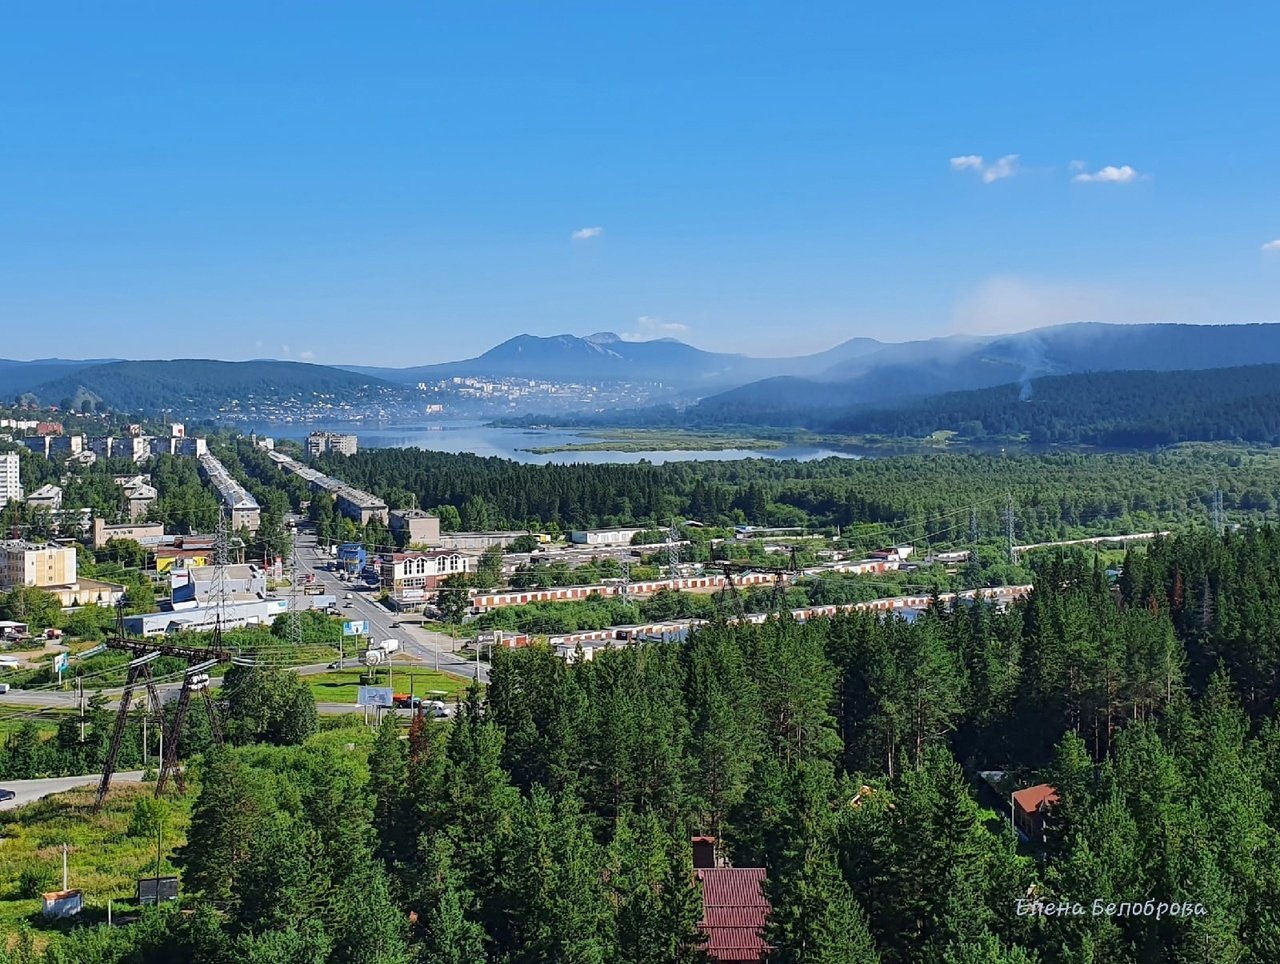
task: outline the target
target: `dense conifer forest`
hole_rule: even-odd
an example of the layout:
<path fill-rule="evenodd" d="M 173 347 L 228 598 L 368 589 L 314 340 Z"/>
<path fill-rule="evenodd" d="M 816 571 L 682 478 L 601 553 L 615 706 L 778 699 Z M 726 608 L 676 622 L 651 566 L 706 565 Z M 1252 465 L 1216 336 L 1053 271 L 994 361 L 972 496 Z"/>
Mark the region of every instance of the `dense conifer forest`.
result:
<path fill-rule="evenodd" d="M 541 647 L 497 653 L 488 692 L 474 691 L 451 723 L 384 721 L 367 752 L 344 749 L 340 735 L 236 728 L 237 748 L 207 751 L 195 764 L 200 786 L 180 866 L 195 913 L 149 912 L 132 927 L 80 931 L 51 946 L 43 961 L 103 964 L 129 961 L 262 962 L 696 962 L 700 900 L 690 861 L 690 836 L 712 834 L 733 866 L 766 868 L 771 915 L 765 934 L 779 962 L 886 962 L 1269 961 L 1280 955 L 1280 730 L 1276 725 L 1280 632 L 1271 603 L 1280 577 L 1280 532 L 1249 528 L 1236 534 L 1179 536 L 1130 554 L 1115 584 L 1089 553 L 1053 551 L 1036 559 L 1036 592 L 1008 612 L 980 605 L 933 609 L 911 622 L 864 613 L 801 625 L 781 618 L 762 626 L 709 625 L 684 644 L 650 644 L 567 663 Z M 1045 781 L 1058 789 L 1042 841 L 1015 839 L 1001 793 Z M 1000 794 L 979 773 L 1003 773 Z"/>

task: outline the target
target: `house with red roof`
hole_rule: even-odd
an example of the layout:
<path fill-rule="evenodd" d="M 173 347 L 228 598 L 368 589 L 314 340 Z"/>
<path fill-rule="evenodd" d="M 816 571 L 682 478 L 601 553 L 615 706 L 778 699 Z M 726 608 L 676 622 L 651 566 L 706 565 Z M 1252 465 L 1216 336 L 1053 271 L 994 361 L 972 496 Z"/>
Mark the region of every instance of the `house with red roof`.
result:
<path fill-rule="evenodd" d="M 703 911 L 698 927 L 706 936 L 705 951 L 710 960 L 720 962 L 761 962 L 772 949 L 764 940 L 764 931 L 771 908 L 764 894 L 765 868 L 739 868 L 715 865 L 714 837 L 694 837 L 693 844 L 695 877 L 702 893 Z"/>
<path fill-rule="evenodd" d="M 1040 784 L 1012 793 L 1013 818 L 1016 827 L 1029 841 L 1043 843 L 1045 839 L 1044 827 L 1046 811 L 1059 801 L 1056 788 L 1048 784 Z"/>

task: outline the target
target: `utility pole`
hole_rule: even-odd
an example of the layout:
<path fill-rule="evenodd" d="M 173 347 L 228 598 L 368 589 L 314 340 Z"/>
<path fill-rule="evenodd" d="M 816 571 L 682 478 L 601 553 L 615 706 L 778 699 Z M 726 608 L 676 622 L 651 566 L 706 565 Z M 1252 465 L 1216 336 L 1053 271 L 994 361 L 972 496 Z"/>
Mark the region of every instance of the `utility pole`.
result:
<path fill-rule="evenodd" d="M 82 678 L 78 674 L 76 679 L 80 718 L 79 727 L 79 739 L 82 744 L 85 739 L 85 726 L 84 715 L 85 707 Z"/>
<path fill-rule="evenodd" d="M 64 843 L 62 847 L 62 890 L 65 892 L 68 888 L 69 881 L 68 878 L 68 845 Z"/>

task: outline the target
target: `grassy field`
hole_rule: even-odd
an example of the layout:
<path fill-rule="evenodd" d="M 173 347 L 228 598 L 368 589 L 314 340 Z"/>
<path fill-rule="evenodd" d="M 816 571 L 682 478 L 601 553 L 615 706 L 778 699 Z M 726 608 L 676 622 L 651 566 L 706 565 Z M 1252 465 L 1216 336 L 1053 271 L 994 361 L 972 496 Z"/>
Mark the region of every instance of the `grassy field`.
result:
<path fill-rule="evenodd" d="M 50 890 L 60 888 L 62 844 L 68 845 L 69 886 L 83 891 L 85 907 L 79 923 L 105 922 L 108 899 L 118 914 L 135 909 L 132 900 L 138 877 L 156 873 L 156 838 L 130 836 L 128 831 L 136 800 L 153 796 L 154 784 L 121 784 L 114 785 L 102 811 L 94 815 L 91 808 L 96 788 L 77 789 L 0 814 L 0 935 L 13 935 L 24 921 L 34 930 L 38 947 L 72 925 L 46 922 L 40 915 L 41 900 L 20 894 L 20 882 L 27 878 L 37 879 Z M 161 875 L 177 873 L 170 861 L 174 850 L 185 842 L 192 804 L 199 787 L 190 771 L 186 796 L 166 795 L 166 827 L 161 840 Z"/>
<path fill-rule="evenodd" d="M 413 692 L 420 696 L 430 691 L 445 691 L 448 695 L 445 700 L 453 700 L 456 696 L 465 695 L 469 681 L 429 669 L 392 664 L 391 677 L 395 693 L 409 693 L 411 679 Z M 354 705 L 363 669 L 348 669 L 303 677 L 310 687 L 317 702 L 348 703 Z M 378 668 L 378 685 L 385 686 L 388 674 L 385 666 Z"/>
<path fill-rule="evenodd" d="M 622 429 L 608 431 L 608 438 L 587 442 L 534 447 L 524 450 L 534 454 L 549 454 L 567 452 L 613 451 L 620 452 L 668 451 L 720 451 L 730 449 L 743 449 L 764 450 L 782 447 L 783 442 L 758 437 L 716 433 L 685 432 L 669 430 Z"/>

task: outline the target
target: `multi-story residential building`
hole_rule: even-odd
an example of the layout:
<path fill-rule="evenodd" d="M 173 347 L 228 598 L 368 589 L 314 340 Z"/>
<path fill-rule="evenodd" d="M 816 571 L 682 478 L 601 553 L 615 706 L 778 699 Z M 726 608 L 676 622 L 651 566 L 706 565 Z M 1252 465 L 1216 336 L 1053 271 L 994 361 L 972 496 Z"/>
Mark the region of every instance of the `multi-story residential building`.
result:
<path fill-rule="evenodd" d="M 322 432 L 313 432 L 307 438 L 306 449 L 309 457 L 315 457 L 326 452 L 334 452 L 348 456 L 356 454 L 358 439 L 355 434 Z"/>
<path fill-rule="evenodd" d="M 0 454 L 0 508 L 10 501 L 20 501 L 23 497 L 20 470 L 21 463 L 19 454 L 14 452 Z"/>
<path fill-rule="evenodd" d="M 230 523 L 233 530 L 246 529 L 251 533 L 256 532 L 259 524 L 260 509 L 256 499 L 241 486 L 230 474 L 223 464 L 214 456 L 207 453 L 199 457 L 200 469 L 217 491 L 224 506 L 230 514 Z"/>
<path fill-rule="evenodd" d="M 8 589 L 20 586 L 43 588 L 75 584 L 77 579 L 76 548 L 51 544 L 40 544 L 17 540 L 0 542 L 0 579 L 3 579 L 2 588 Z"/>
<path fill-rule="evenodd" d="M 57 485 L 51 483 L 40 487 L 27 496 L 26 503 L 30 508 L 42 508 L 54 513 L 62 508 L 63 490 Z"/>

